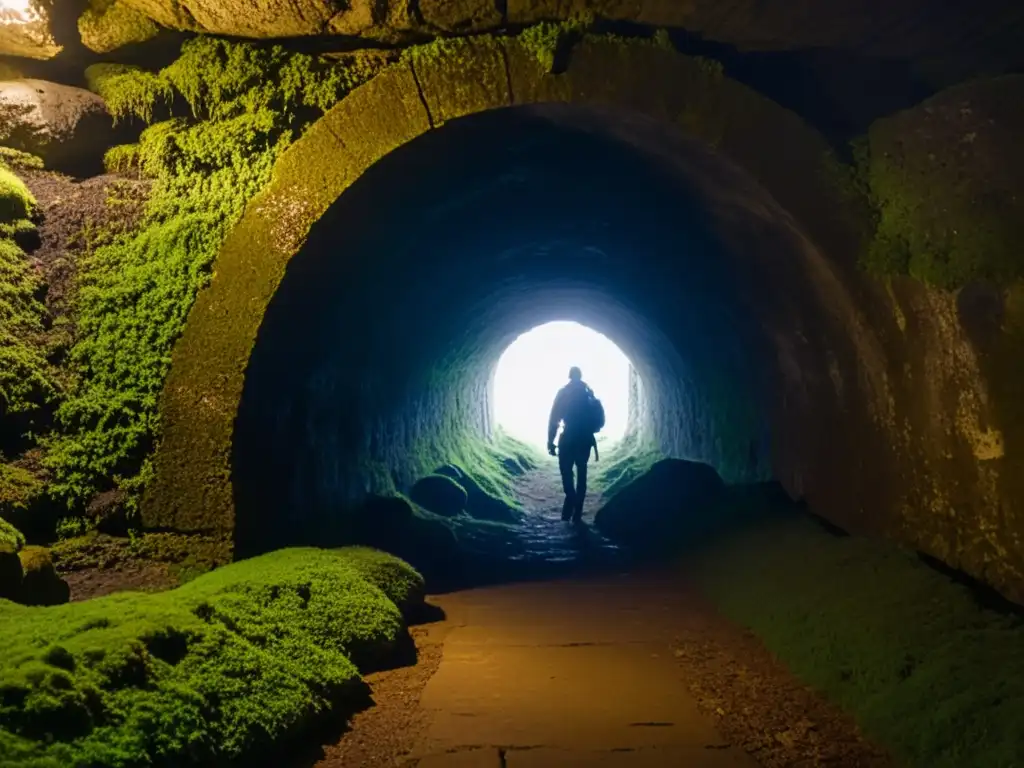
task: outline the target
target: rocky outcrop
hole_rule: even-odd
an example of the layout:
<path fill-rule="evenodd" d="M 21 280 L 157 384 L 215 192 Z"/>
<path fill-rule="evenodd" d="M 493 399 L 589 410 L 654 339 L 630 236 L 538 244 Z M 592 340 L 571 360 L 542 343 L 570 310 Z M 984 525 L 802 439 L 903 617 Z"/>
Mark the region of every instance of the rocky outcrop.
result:
<path fill-rule="evenodd" d="M 156 36 L 159 31 L 158 25 L 146 15 L 122 0 L 94 0 L 78 20 L 78 30 L 83 44 L 89 49 L 98 53 L 106 53 L 128 45 L 143 42 Z"/>
<path fill-rule="evenodd" d="M 21 79 L 0 82 L 0 144 L 40 156 L 50 169 L 74 171 L 84 163 L 100 162 L 104 151 L 116 140 L 112 134 L 113 122 L 104 102 L 100 97 L 86 90 L 36 79 Z"/>
<path fill-rule="evenodd" d="M 60 52 L 61 46 L 55 41 L 51 30 L 50 17 L 52 2 L 33 0 L 21 8 L 0 7 L 0 54 L 38 59 L 48 59 Z"/>

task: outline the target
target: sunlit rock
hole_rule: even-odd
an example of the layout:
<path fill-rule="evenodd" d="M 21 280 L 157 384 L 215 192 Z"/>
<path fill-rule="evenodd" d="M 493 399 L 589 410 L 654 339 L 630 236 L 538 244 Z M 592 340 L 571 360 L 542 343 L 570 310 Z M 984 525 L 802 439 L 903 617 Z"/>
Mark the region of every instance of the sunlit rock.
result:
<path fill-rule="evenodd" d="M 0 82 L 0 144 L 24 151 L 42 157 L 47 166 L 57 169 L 72 169 L 84 159 L 99 157 L 112 141 L 112 119 L 102 98 L 86 90 L 35 79 Z"/>
<path fill-rule="evenodd" d="M 0 0 L 0 54 L 40 59 L 48 59 L 60 52 L 61 46 L 56 43 L 51 31 L 50 21 L 51 3 L 40 0 Z"/>

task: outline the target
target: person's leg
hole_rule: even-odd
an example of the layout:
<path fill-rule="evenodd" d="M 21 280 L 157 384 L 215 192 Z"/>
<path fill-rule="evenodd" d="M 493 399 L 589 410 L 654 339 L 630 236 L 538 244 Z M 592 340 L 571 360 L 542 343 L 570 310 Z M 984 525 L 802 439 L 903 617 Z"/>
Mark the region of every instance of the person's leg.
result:
<path fill-rule="evenodd" d="M 589 444 L 585 449 L 581 449 L 576 457 L 577 480 L 574 499 L 574 514 L 573 519 L 577 522 L 581 521 L 583 507 L 587 489 L 587 473 L 590 450 Z"/>
<path fill-rule="evenodd" d="M 558 454 L 559 470 L 560 470 L 565 498 L 563 505 L 562 516 L 562 520 L 569 520 L 575 507 L 575 496 L 573 472 L 574 458 L 574 452 L 567 446 L 560 444 Z"/>

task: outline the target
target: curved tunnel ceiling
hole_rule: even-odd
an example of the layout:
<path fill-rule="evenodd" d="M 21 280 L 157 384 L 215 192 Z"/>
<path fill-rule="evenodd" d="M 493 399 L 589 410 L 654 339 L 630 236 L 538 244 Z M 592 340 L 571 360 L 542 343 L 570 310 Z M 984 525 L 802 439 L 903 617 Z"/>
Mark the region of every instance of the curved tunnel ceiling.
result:
<path fill-rule="evenodd" d="M 426 445 L 487 433 L 486 383 L 502 350 L 519 334 L 550 319 L 573 319 L 605 334 L 625 351 L 644 380 L 647 399 L 642 429 L 665 453 L 709 461 L 731 480 L 765 474 L 764 437 L 779 379 L 774 328 L 799 329 L 814 291 L 802 291 L 801 238 L 786 215 L 763 190 L 719 155 L 652 122 L 612 111 L 551 105 L 496 110 L 453 121 L 397 150 L 374 165 L 315 225 L 303 250 L 292 260 L 263 322 L 249 367 L 236 428 L 234 478 L 240 540 L 260 538 L 287 518 L 288 530 L 307 530 L 374 487 L 382 467 L 401 488 L 432 467 L 418 463 Z"/>

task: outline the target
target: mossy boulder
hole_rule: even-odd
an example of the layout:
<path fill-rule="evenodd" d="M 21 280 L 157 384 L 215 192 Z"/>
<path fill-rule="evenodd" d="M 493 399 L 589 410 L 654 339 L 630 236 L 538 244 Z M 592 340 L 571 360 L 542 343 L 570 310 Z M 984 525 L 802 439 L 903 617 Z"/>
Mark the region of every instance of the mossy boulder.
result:
<path fill-rule="evenodd" d="M 1024 179 L 1024 152 L 1019 139 L 1024 129 L 1024 74 L 979 80 L 950 88 L 912 108 L 873 123 L 869 133 L 866 178 L 879 213 L 878 230 L 866 259 L 866 267 L 879 274 L 906 274 L 945 289 L 956 289 L 978 279 L 1005 284 L 1024 277 Z"/>
<path fill-rule="evenodd" d="M 410 490 L 410 497 L 413 502 L 436 514 L 449 517 L 463 513 L 466 509 L 468 498 L 467 490 L 457 481 L 453 478 L 438 474 L 432 474 L 418 480 Z"/>
<path fill-rule="evenodd" d="M 519 514 L 506 502 L 488 493 L 470 473 L 453 464 L 447 464 L 437 469 L 434 474 L 448 477 L 464 489 L 467 495 L 465 510 L 468 515 L 476 519 L 510 523 L 515 522 L 519 519 Z M 510 475 L 516 475 L 522 473 L 512 471 L 506 464 L 513 464 L 516 468 L 521 465 L 515 458 L 506 458 L 501 464 Z"/>
<path fill-rule="evenodd" d="M 36 519 L 45 501 L 45 484 L 35 474 L 22 467 L 0 462 L 0 521 L 6 521 L 18 529 L 31 535 L 43 534 L 53 522 Z M 0 387 L 0 407 L 3 402 L 2 387 Z"/>
<path fill-rule="evenodd" d="M 0 166 L 0 223 L 11 223 L 21 219 L 27 219 L 32 213 L 37 202 L 23 181 L 5 167 Z"/>
<path fill-rule="evenodd" d="M 707 464 L 679 459 L 664 459 L 654 464 L 651 469 L 621 489 L 595 515 L 595 526 L 611 538 L 647 550 L 657 550 L 676 547 L 690 537 L 698 536 L 712 528 L 726 496 L 726 486 L 716 471 Z"/>
<path fill-rule="evenodd" d="M 0 518 L 0 551 L 5 551 L 15 553 L 19 552 L 25 545 L 25 539 L 21 532 L 14 526 L 10 523 L 2 518 Z"/>
<path fill-rule="evenodd" d="M 70 586 L 57 574 L 48 548 L 37 546 L 26 546 L 18 553 L 23 571 L 23 577 L 17 602 L 27 605 L 38 606 L 60 605 L 70 600 Z"/>
<path fill-rule="evenodd" d="M 144 42 L 156 36 L 159 32 L 159 27 L 146 15 L 122 0 L 92 0 L 78 20 L 78 29 L 83 45 L 96 53 L 106 53 L 126 45 Z"/>
<path fill-rule="evenodd" d="M 341 722 L 370 701 L 359 670 L 372 668 L 396 649 L 406 632 L 399 606 L 422 592 L 423 579 L 405 564 L 378 552 L 303 548 L 283 550 L 218 568 L 176 589 L 158 593 L 123 593 L 44 609 L 0 602 L 0 688 L 6 693 L 0 708 L 0 764 L 45 766 L 250 765 L 267 763 L 268 751 L 300 732 L 324 722 Z"/>

